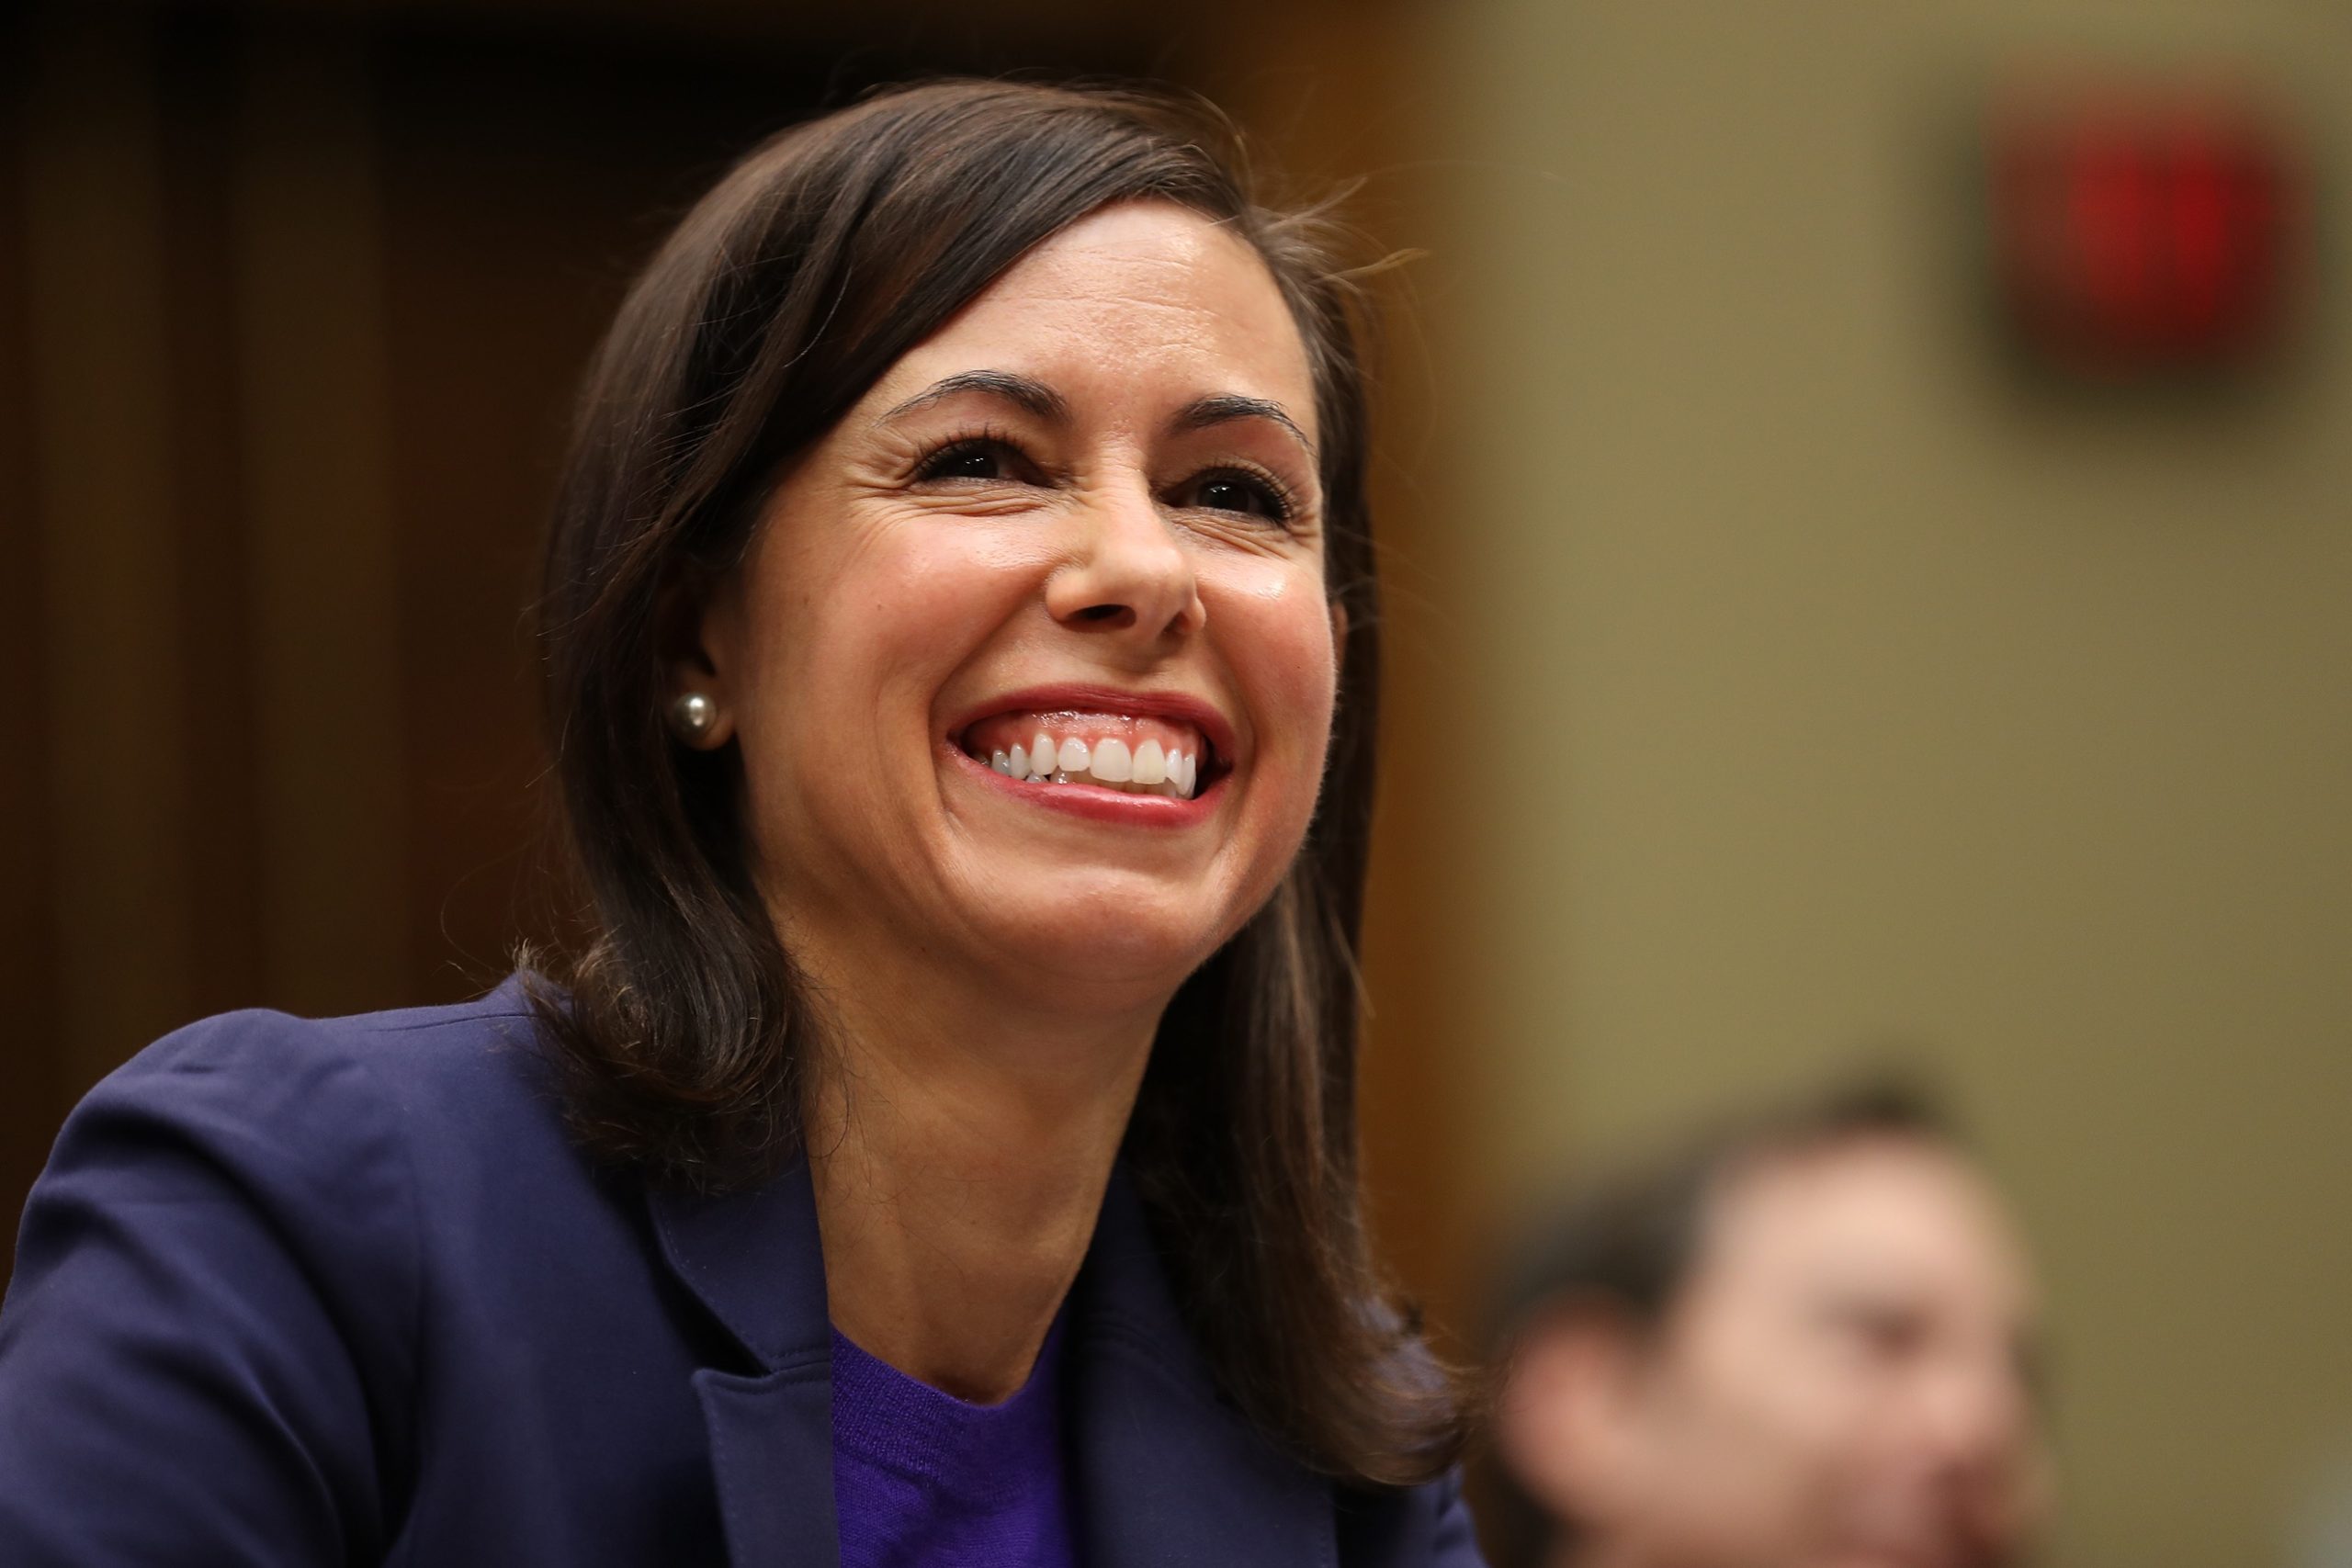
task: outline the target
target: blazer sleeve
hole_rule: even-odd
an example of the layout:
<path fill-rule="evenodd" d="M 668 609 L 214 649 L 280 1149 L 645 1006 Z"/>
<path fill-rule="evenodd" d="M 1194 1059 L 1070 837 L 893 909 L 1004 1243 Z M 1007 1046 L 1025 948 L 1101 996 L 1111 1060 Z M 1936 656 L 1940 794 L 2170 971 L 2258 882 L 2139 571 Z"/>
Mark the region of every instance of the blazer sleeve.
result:
<path fill-rule="evenodd" d="M 1336 1512 L 1338 1561 L 1345 1568 L 1486 1568 L 1456 1470 L 1432 1482 L 1407 1488 L 1339 1494 Z"/>
<path fill-rule="evenodd" d="M 1485 1568 L 1471 1513 L 1463 1495 L 1460 1472 L 1455 1471 L 1437 1483 L 1434 1528 L 1430 1560 L 1435 1568 Z"/>
<path fill-rule="evenodd" d="M 385 1497 L 409 1450 L 419 1264 L 413 1173 L 374 1070 L 319 1024 L 250 1012 L 212 1019 L 158 1043 L 97 1087 L 70 1116 L 24 1213 L 13 1277 L 0 1316 L 0 1561 L 17 1568 L 172 1563 L 318 1564 L 378 1561 L 386 1547 Z"/>

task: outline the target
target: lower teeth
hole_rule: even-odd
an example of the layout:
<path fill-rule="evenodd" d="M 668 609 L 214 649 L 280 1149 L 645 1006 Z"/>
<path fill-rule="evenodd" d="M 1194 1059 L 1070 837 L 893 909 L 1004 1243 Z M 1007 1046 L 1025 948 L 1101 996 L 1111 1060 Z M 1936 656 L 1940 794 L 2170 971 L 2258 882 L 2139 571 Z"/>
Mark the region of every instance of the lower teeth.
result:
<path fill-rule="evenodd" d="M 1145 795 L 1183 798 L 1179 791 L 1156 785 L 1147 785 L 1129 783 L 1112 783 L 1090 777 L 1074 778 L 1066 772 L 1057 771 L 1053 775 L 1032 774 L 1025 782 L 1033 784 L 1082 784 L 1131 795 Z"/>
<path fill-rule="evenodd" d="M 1065 771 L 1058 770 L 1050 774 L 1032 773 L 1017 781 L 1032 784 L 1080 784 L 1136 795 L 1153 795 L 1179 799 L 1189 798 L 1177 789 L 1161 785 L 1108 782 L 1087 776 L 1074 777 Z"/>

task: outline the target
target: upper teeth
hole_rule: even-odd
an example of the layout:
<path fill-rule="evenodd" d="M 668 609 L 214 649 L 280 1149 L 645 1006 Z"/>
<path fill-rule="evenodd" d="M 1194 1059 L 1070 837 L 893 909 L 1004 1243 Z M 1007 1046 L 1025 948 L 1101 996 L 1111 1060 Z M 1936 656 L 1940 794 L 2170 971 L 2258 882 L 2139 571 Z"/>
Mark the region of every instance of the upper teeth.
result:
<path fill-rule="evenodd" d="M 993 752 L 989 764 L 1000 774 L 1032 783 L 1083 783 L 1117 787 L 1128 793 L 1147 793 L 1190 799 L 1197 786 L 1199 754 L 1163 749 L 1159 740 L 1148 739 L 1132 749 L 1116 737 L 1102 738 L 1091 745 L 1076 737 L 1057 739 L 1042 728 L 1024 745 Z"/>

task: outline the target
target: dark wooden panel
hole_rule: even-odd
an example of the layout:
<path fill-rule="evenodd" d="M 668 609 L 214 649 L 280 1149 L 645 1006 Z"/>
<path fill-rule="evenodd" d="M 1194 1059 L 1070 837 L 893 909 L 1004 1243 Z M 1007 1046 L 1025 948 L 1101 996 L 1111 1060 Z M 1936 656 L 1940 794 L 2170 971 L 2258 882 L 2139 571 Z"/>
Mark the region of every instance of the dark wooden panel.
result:
<path fill-rule="evenodd" d="M 62 1109 L 58 1043 L 59 1008 L 51 901 L 54 845 L 47 829 L 49 794 L 41 563 L 29 419 L 31 383 L 23 245 L 25 208 L 19 179 L 25 26 L 0 20 L 0 996 L 7 998 L 0 1021 L 0 1213 L 12 1222 L 47 1151 Z M 0 1249 L 0 1283 L 13 1260 L 13 1223 Z"/>
<path fill-rule="evenodd" d="M 693 62 L 634 62 L 589 49 L 524 49 L 508 40 L 441 37 L 388 39 L 379 64 L 403 725 L 414 989 L 434 998 L 467 995 L 503 970 L 515 938 L 545 929 L 537 686 L 526 618 L 537 545 L 550 501 L 574 385 L 631 272 L 670 220 L 741 148 L 807 110 L 819 84 L 786 73 L 732 73 Z"/>
<path fill-rule="evenodd" d="M 239 32 L 232 20 L 211 12 L 175 12 L 162 18 L 159 40 L 163 221 L 173 260 L 164 276 L 175 529 L 181 536 L 182 660 L 180 672 L 188 719 L 191 863 L 195 1007 L 202 1014 L 267 1003 L 262 973 L 254 761 L 259 741 L 253 724 L 248 543 L 244 527 L 232 208 Z"/>

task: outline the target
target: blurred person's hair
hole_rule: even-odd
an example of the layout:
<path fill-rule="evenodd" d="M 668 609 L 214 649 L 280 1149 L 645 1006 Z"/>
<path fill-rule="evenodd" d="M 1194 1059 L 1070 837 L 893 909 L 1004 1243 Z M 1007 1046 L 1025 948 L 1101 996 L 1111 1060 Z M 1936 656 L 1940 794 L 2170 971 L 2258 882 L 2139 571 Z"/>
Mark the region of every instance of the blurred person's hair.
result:
<path fill-rule="evenodd" d="M 1911 1076 L 1883 1071 L 1845 1079 L 1822 1091 L 1719 1118 L 1646 1157 L 1587 1173 L 1523 1231 L 1490 1301 L 1487 1334 L 1498 1391 L 1521 1337 L 1549 1313 L 1572 1308 L 1606 1314 L 1635 1334 L 1646 1334 L 1665 1320 L 1694 1269 L 1711 1213 L 1723 1195 L 1747 1175 L 1777 1161 L 1888 1136 L 1964 1150 L 1965 1141 L 1936 1094 Z M 1577 1522 L 1553 1515 L 1520 1487 L 1498 1450 L 1488 1450 L 1478 1507 L 1481 1540 L 1495 1568 L 1535 1568 L 1555 1546 L 1574 1538 Z"/>

